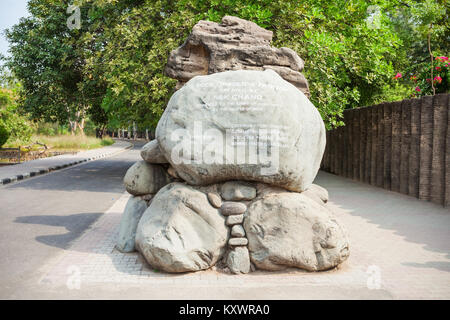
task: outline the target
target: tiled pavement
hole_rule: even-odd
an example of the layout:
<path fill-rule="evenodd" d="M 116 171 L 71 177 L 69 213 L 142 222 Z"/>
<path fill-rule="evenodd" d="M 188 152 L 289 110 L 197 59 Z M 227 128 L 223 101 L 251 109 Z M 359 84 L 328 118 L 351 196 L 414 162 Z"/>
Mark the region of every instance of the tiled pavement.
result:
<path fill-rule="evenodd" d="M 337 270 L 317 273 L 311 273 L 294 270 L 272 273 L 258 271 L 250 274 L 237 276 L 222 273 L 214 270 L 185 274 L 164 274 L 151 269 L 137 253 L 123 254 L 114 249 L 121 213 L 129 196 L 125 194 L 81 237 L 60 258 L 45 267 L 45 274 L 40 281 L 41 286 L 65 286 L 70 289 L 77 289 L 92 285 L 114 284 L 122 288 L 138 285 L 143 288 L 163 288 L 170 286 L 193 287 L 279 288 L 283 290 L 294 289 L 321 288 L 332 293 L 326 298 L 349 298 L 341 293 L 349 289 L 361 290 L 356 292 L 383 292 L 380 298 L 408 299 L 412 298 L 429 299 L 450 299 L 450 211 L 433 204 L 321 172 L 315 181 L 329 189 L 331 201 L 328 205 L 348 231 L 351 246 L 349 259 Z M 262 297 L 273 298 L 268 291 L 267 297 L 261 292 Z M 365 298 L 364 294 L 350 298 Z"/>

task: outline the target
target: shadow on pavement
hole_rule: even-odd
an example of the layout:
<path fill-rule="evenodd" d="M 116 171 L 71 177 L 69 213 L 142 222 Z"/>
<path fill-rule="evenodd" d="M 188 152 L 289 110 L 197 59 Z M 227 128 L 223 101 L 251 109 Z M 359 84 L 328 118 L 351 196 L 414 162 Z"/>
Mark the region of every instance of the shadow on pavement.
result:
<path fill-rule="evenodd" d="M 83 213 L 81 214 L 74 214 L 66 216 L 48 215 L 29 216 L 17 217 L 14 222 L 18 223 L 42 225 L 60 227 L 65 227 L 68 232 L 63 234 L 46 235 L 38 236 L 35 239 L 39 242 L 49 246 L 65 249 L 69 247 L 72 241 L 76 239 L 99 218 L 103 214 L 99 213 Z"/>

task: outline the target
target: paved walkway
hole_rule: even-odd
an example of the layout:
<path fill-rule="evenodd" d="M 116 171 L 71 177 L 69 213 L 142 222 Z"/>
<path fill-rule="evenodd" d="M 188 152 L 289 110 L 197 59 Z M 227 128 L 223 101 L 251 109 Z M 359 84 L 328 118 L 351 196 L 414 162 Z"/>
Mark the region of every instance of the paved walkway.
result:
<path fill-rule="evenodd" d="M 22 164 L 4 166 L 0 167 L 0 185 L 5 184 L 19 180 L 46 173 L 80 163 L 111 156 L 133 146 L 130 142 L 117 140 L 113 145 L 91 150 L 79 152 L 75 154 L 68 154 L 45 158 L 38 159 L 21 163 Z"/>
<path fill-rule="evenodd" d="M 331 200 L 328 205 L 348 231 L 350 242 L 350 257 L 339 269 L 320 273 L 312 273 L 295 270 L 272 273 L 258 271 L 250 274 L 237 276 L 220 273 L 214 270 L 185 274 L 163 274 L 150 269 L 137 253 L 123 254 L 114 249 L 121 214 L 129 196 L 125 194 L 71 247 L 40 270 L 44 276 L 33 286 L 29 286 L 23 297 L 61 298 L 178 299 L 414 299 L 450 299 L 450 211 L 437 205 L 326 173 L 320 172 L 315 182 L 329 189 Z"/>
<path fill-rule="evenodd" d="M 28 297 L 33 299 L 40 298 L 45 290 L 39 286 L 33 290 L 43 275 L 41 268 L 62 255 L 69 252 L 74 242 L 82 236 L 124 193 L 123 177 L 130 166 L 140 159 L 140 150 L 145 141 L 134 141 L 134 148 L 125 150 L 114 155 L 93 161 L 89 161 L 60 170 L 31 178 L 0 186 L 0 299 L 10 299 Z"/>

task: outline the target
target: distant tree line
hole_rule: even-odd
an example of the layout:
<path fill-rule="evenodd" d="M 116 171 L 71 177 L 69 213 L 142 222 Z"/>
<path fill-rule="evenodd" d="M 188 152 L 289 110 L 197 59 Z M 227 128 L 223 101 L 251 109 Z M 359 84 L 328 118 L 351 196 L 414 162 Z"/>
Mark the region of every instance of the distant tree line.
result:
<path fill-rule="evenodd" d="M 442 0 L 411 1 L 382 0 L 376 1 L 350 0 L 245 0 L 83 0 L 77 1 L 55 0 L 29 0 L 28 7 L 30 15 L 5 32 L 10 44 L 10 56 L 6 58 L 5 65 L 20 84 L 18 110 L 31 119 L 66 124 L 73 130 L 83 131 L 87 117 L 101 130 L 116 131 L 120 128 L 129 128 L 134 123 L 140 131 L 154 129 L 174 89 L 176 81 L 164 75 L 163 70 L 170 51 L 181 45 L 196 23 L 203 19 L 219 22 L 224 15 L 232 15 L 252 21 L 274 32 L 274 45 L 293 48 L 305 61 L 305 75 L 310 83 L 311 99 L 320 112 L 328 128 L 342 125 L 343 109 L 402 99 L 414 95 L 448 91 L 448 62 L 439 60 L 440 70 L 433 69 L 439 81 L 423 79 L 419 87 L 418 77 L 431 72 L 437 57 L 446 57 L 449 49 L 448 3 Z M 79 25 L 70 20 L 77 19 L 77 12 L 71 4 L 79 7 Z"/>

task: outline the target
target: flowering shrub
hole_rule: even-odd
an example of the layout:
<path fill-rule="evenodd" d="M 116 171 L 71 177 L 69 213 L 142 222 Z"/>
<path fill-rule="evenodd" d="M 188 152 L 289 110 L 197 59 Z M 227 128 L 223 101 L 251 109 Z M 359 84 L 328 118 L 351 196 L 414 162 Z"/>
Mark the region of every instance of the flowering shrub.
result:
<path fill-rule="evenodd" d="M 450 64 L 448 56 L 438 56 L 434 58 L 433 64 L 429 61 L 419 64 L 413 66 L 404 73 L 406 74 L 410 74 L 409 81 L 402 77 L 402 73 L 397 73 L 393 78 L 398 81 L 403 78 L 406 83 L 412 88 L 411 91 L 410 97 L 416 97 L 433 94 L 433 85 L 435 89 L 435 93 L 449 92 L 449 70 Z M 432 75 L 431 70 L 433 70 L 433 78 L 430 76 Z"/>

